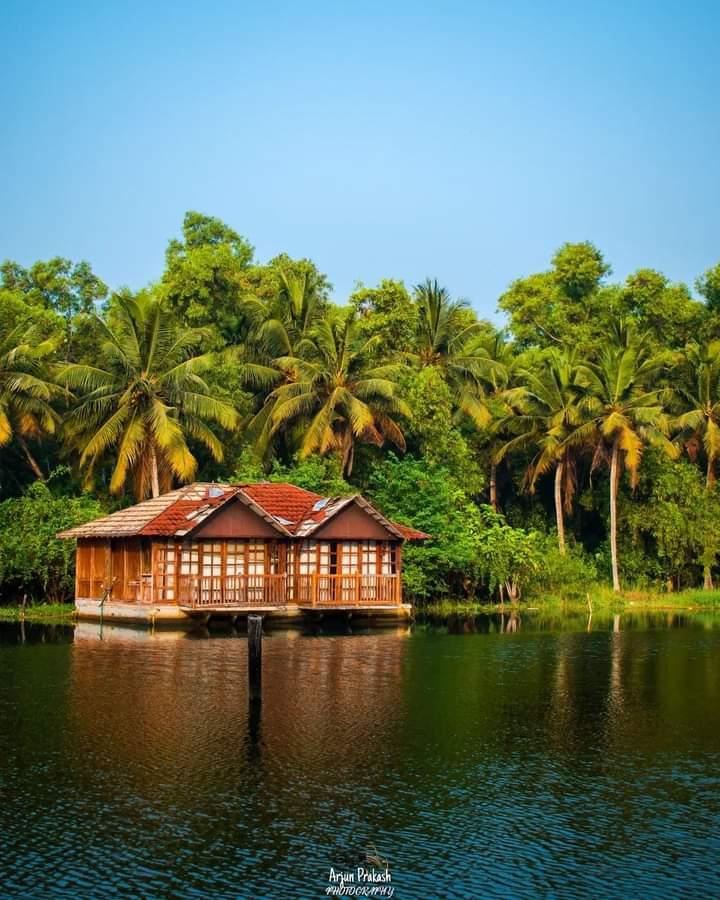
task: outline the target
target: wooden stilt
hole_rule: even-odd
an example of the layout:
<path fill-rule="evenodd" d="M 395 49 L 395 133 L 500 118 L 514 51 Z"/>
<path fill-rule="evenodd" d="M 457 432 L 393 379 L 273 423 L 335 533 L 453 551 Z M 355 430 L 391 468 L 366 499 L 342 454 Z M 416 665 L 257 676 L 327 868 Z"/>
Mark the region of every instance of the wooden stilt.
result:
<path fill-rule="evenodd" d="M 249 688 L 249 700 L 258 702 L 261 700 L 262 670 L 262 616 L 256 615 L 249 615 L 247 619 L 248 639 L 248 666 Z"/>

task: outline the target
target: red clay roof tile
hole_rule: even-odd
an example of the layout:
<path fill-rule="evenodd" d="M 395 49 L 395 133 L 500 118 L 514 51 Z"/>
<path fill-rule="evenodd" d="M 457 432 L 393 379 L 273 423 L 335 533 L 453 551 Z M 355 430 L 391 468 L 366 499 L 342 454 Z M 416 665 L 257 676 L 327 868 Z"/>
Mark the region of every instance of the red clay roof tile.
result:
<path fill-rule="evenodd" d="M 199 483 L 129 509 L 122 513 L 127 517 L 135 510 L 147 509 L 147 515 L 132 514 L 133 522 L 125 525 L 126 533 L 154 536 L 180 536 L 190 531 L 216 508 L 223 505 L 235 495 L 241 494 L 268 516 L 276 520 L 279 528 L 291 534 L 311 534 L 315 527 L 350 502 L 357 502 L 369 510 L 371 514 L 388 523 L 407 540 L 424 540 L 430 536 L 415 529 L 384 520 L 377 510 L 361 498 L 324 498 L 318 494 L 287 483 L 260 482 L 240 485 L 220 485 Z M 114 534 L 119 532 L 120 524 L 115 525 L 118 513 L 62 534 L 68 537 L 85 537 L 100 533 Z M 314 508 L 324 500 L 322 508 Z"/>

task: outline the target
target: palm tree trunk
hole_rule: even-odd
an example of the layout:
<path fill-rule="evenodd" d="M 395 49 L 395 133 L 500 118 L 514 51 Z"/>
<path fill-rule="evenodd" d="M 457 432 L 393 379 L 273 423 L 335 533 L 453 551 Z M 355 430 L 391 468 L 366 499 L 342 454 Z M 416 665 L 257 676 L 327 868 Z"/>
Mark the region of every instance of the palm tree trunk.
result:
<path fill-rule="evenodd" d="M 352 435 L 347 435 L 344 441 L 342 464 L 342 476 L 350 476 L 352 472 L 354 460 L 354 443 Z"/>
<path fill-rule="evenodd" d="M 558 538 L 559 551 L 561 555 L 565 555 L 565 536 L 564 519 L 562 503 L 562 481 L 564 469 L 564 461 L 560 460 L 557 464 L 555 472 L 554 489 L 554 499 Z"/>
<path fill-rule="evenodd" d="M 150 450 L 151 464 L 151 489 L 153 498 L 160 496 L 159 478 L 157 458 L 155 447 L 153 445 Z"/>
<path fill-rule="evenodd" d="M 491 506 L 496 513 L 498 511 L 497 488 L 497 466 L 493 461 L 490 468 L 489 497 Z"/>
<path fill-rule="evenodd" d="M 715 481 L 714 462 L 714 457 L 710 453 L 708 456 L 706 482 L 706 490 L 710 491 L 714 485 Z M 703 586 L 704 590 L 713 590 L 714 586 L 712 577 L 711 566 L 705 565 L 703 572 L 704 581 Z"/>
<path fill-rule="evenodd" d="M 619 576 L 617 544 L 617 495 L 619 476 L 619 438 L 615 437 L 613 444 L 611 461 L 610 482 L 610 532 L 612 567 L 613 588 L 615 592 L 619 592 L 621 588 Z"/>
<path fill-rule="evenodd" d="M 16 437 L 19 445 L 24 454 L 31 469 L 38 480 L 45 481 L 45 476 L 36 460 L 30 450 L 24 438 L 19 433 Z"/>

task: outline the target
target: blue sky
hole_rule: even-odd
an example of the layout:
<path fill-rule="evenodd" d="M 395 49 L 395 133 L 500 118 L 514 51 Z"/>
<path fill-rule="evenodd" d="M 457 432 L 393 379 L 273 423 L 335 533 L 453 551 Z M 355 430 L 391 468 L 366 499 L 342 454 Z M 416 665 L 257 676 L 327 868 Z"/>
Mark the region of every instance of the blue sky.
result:
<path fill-rule="evenodd" d="M 500 292 L 516 277 L 543 269 L 562 241 L 591 239 L 603 250 L 619 279 L 638 267 L 657 267 L 674 280 L 690 281 L 720 259 L 720 53 L 720 4 L 707 2 L 439 3 L 66 3 L 5 2 L 1 9 L 0 255 L 28 263 L 54 255 L 87 260 L 110 285 L 140 287 L 161 274 L 164 250 L 188 208 L 219 216 L 249 238 L 263 260 L 281 251 L 312 258 L 328 274 L 341 301 L 359 279 L 368 285 L 390 276 L 412 283 L 434 276 L 486 315 L 493 315 Z"/>

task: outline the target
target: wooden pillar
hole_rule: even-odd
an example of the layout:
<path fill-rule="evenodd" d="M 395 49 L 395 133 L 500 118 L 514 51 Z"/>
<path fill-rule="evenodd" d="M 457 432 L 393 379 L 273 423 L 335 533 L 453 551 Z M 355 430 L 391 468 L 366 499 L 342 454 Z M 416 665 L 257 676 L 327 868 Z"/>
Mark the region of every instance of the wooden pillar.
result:
<path fill-rule="evenodd" d="M 396 567 L 395 565 L 397 582 L 396 587 L 396 601 L 398 605 L 402 604 L 402 550 L 403 546 L 401 542 L 396 545 Z"/>
<path fill-rule="evenodd" d="M 262 674 L 262 616 L 256 615 L 248 615 L 247 621 L 248 637 L 248 662 L 249 696 L 250 702 L 259 702 L 261 698 Z"/>

